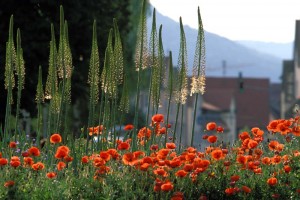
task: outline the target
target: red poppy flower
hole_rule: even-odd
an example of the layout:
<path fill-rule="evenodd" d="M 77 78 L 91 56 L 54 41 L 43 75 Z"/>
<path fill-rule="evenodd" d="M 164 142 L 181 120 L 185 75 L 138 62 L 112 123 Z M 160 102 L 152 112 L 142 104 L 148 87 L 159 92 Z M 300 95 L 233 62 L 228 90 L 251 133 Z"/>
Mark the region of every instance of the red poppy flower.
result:
<path fill-rule="evenodd" d="M 8 181 L 4 183 L 4 187 L 8 187 L 6 188 L 11 187 L 15 184 L 15 182 L 11 180 L 9 181 Z"/>
<path fill-rule="evenodd" d="M 0 158 L 0 166 L 4 166 L 8 164 L 8 160 L 4 158 Z"/>
<path fill-rule="evenodd" d="M 56 173 L 54 172 L 50 172 L 46 174 L 47 177 L 51 179 L 56 177 Z"/>
<path fill-rule="evenodd" d="M 124 130 L 129 131 L 133 129 L 135 127 L 131 124 L 127 124 L 124 128 Z"/>
<path fill-rule="evenodd" d="M 184 177 L 189 173 L 183 170 L 178 170 L 175 174 L 175 176 L 180 177 Z"/>
<path fill-rule="evenodd" d="M 166 148 L 169 149 L 175 149 L 176 147 L 175 143 L 166 143 Z"/>
<path fill-rule="evenodd" d="M 225 191 L 226 195 L 230 196 L 235 194 L 236 193 L 236 189 L 234 188 L 229 188 L 225 189 Z"/>
<path fill-rule="evenodd" d="M 218 126 L 216 129 L 217 132 L 219 133 L 223 133 L 224 132 L 224 128 L 222 126 Z"/>
<path fill-rule="evenodd" d="M 208 136 L 207 141 L 210 143 L 215 143 L 217 140 L 217 136 L 213 135 L 212 136 Z"/>
<path fill-rule="evenodd" d="M 55 158 L 59 159 L 63 159 L 64 157 L 68 156 L 68 155 L 70 151 L 68 147 L 66 146 L 60 146 L 59 148 L 58 146 L 55 156 Z"/>
<path fill-rule="evenodd" d="M 38 162 L 36 163 L 31 165 L 32 169 L 36 171 L 37 171 L 41 170 L 45 168 L 44 164 L 42 162 Z"/>
<path fill-rule="evenodd" d="M 168 175 L 168 173 L 162 168 L 158 168 L 154 170 L 153 169 L 153 173 L 156 175 L 163 176 L 163 177 L 167 177 Z"/>
<path fill-rule="evenodd" d="M 216 123 L 214 122 L 209 122 L 208 124 L 207 122 L 206 129 L 206 130 L 211 131 L 216 129 L 217 127 Z"/>
<path fill-rule="evenodd" d="M 136 164 L 137 160 L 137 159 L 134 155 L 133 153 L 125 153 L 122 158 L 122 159 L 124 165 L 128 165 L 132 166 Z"/>
<path fill-rule="evenodd" d="M 61 161 L 58 163 L 57 164 L 57 170 L 60 171 L 66 167 L 66 163 L 65 163 Z"/>
<path fill-rule="evenodd" d="M 239 134 L 239 138 L 243 141 L 248 138 L 250 138 L 250 136 L 248 132 L 243 132 Z"/>
<path fill-rule="evenodd" d="M 170 191 L 174 188 L 172 187 L 174 187 L 172 183 L 171 182 L 167 182 L 161 185 L 161 190 L 163 191 L 167 191 L 165 192 Z"/>
<path fill-rule="evenodd" d="M 218 149 L 214 150 L 211 152 L 212 159 L 213 158 L 215 160 L 219 160 L 223 158 L 224 158 L 224 156 L 222 150 Z"/>
<path fill-rule="evenodd" d="M 268 185 L 273 186 L 277 184 L 278 182 L 277 178 L 273 177 L 271 179 L 270 177 L 267 181 Z"/>
<path fill-rule="evenodd" d="M 251 193 L 251 189 L 250 188 L 246 186 L 242 186 L 241 188 L 243 192 L 247 193 Z"/>
<path fill-rule="evenodd" d="M 164 115 L 160 114 L 157 114 L 152 117 L 152 121 L 156 123 L 159 123 L 164 121 Z"/>
<path fill-rule="evenodd" d="M 230 177 L 230 180 L 235 182 L 239 180 L 240 178 L 240 176 L 238 175 L 234 175 Z"/>
<path fill-rule="evenodd" d="M 72 157 L 68 155 L 63 158 L 65 162 L 69 162 L 73 161 L 73 157 Z"/>
<path fill-rule="evenodd" d="M 85 164 L 89 162 L 89 157 L 87 156 L 83 156 L 81 160 L 81 162 Z"/>
<path fill-rule="evenodd" d="M 285 165 L 284 168 L 285 173 L 289 173 L 291 171 L 291 167 L 289 165 Z"/>
<path fill-rule="evenodd" d="M 121 142 L 120 144 L 119 142 L 117 149 L 120 150 L 128 150 L 130 148 L 130 144 L 126 142 Z"/>
<path fill-rule="evenodd" d="M 52 135 L 51 134 L 50 141 L 53 145 L 54 144 L 61 143 L 62 142 L 62 138 L 60 134 L 56 133 Z"/>
<path fill-rule="evenodd" d="M 106 161 L 103 159 L 99 157 L 95 157 L 93 161 L 93 165 L 96 167 L 99 167 L 105 165 Z"/>
<path fill-rule="evenodd" d="M 28 149 L 28 152 L 30 156 L 40 156 L 40 150 L 36 147 L 32 147 Z"/>
<path fill-rule="evenodd" d="M 100 152 L 100 157 L 106 161 L 109 161 L 111 157 L 111 156 L 107 151 L 104 151 Z"/>
<path fill-rule="evenodd" d="M 23 152 L 20 154 L 24 157 L 28 157 L 29 155 L 30 154 L 26 151 L 27 152 Z"/>
<path fill-rule="evenodd" d="M 184 196 L 182 192 L 175 192 L 171 198 L 171 200 L 184 200 Z"/>
<path fill-rule="evenodd" d="M 12 148 L 16 148 L 17 145 L 16 142 L 13 141 L 9 143 L 9 147 Z"/>
<path fill-rule="evenodd" d="M 34 163 L 33 159 L 30 157 L 25 157 L 24 159 L 24 163 L 26 167 L 27 165 L 30 166 Z"/>

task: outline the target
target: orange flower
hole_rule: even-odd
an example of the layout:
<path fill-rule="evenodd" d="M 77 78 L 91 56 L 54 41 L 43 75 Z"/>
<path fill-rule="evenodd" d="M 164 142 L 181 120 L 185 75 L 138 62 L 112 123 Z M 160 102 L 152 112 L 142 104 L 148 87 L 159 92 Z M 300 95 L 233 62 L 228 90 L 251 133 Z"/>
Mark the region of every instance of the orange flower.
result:
<path fill-rule="evenodd" d="M 47 177 L 51 179 L 56 177 L 56 173 L 54 172 L 50 172 L 46 174 Z"/>
<path fill-rule="evenodd" d="M 89 157 L 87 156 L 83 156 L 81 160 L 81 162 L 85 164 L 89 162 Z"/>
<path fill-rule="evenodd" d="M 289 173 L 291 171 L 291 167 L 289 165 L 285 165 L 284 168 L 285 173 Z"/>
<path fill-rule="evenodd" d="M 244 165 L 245 164 L 246 164 L 248 159 L 247 158 L 246 156 L 240 155 L 237 157 L 237 162 Z"/>
<path fill-rule="evenodd" d="M 250 138 L 250 136 L 248 132 L 243 132 L 239 134 L 239 138 L 243 141 L 248 138 Z"/>
<path fill-rule="evenodd" d="M 64 157 L 68 156 L 68 155 L 70 151 L 68 147 L 66 146 L 60 146 L 59 148 L 58 146 L 55 156 L 55 158 L 60 159 L 64 158 Z"/>
<path fill-rule="evenodd" d="M 91 137 L 94 133 L 96 135 L 99 134 L 97 133 L 102 134 L 103 129 L 104 129 L 103 125 L 98 125 L 100 126 L 92 127 L 88 128 L 89 132 L 89 134 Z"/>
<path fill-rule="evenodd" d="M 50 141 L 52 144 L 61 143 L 62 142 L 62 138 L 60 134 L 56 133 L 52 135 L 51 134 Z"/>
<path fill-rule="evenodd" d="M 268 145 L 269 149 L 272 151 L 276 150 L 276 148 L 279 144 L 279 142 L 275 140 L 271 141 L 270 141 Z"/>
<path fill-rule="evenodd" d="M 162 168 L 158 168 L 154 170 L 153 169 L 153 173 L 156 175 L 163 176 L 163 177 L 167 177 L 168 175 L 168 173 Z"/>
<path fill-rule="evenodd" d="M 293 135 L 298 137 L 299 135 L 300 137 L 300 126 L 294 126 L 292 129 L 292 133 Z"/>
<path fill-rule="evenodd" d="M 170 191 L 174 188 L 172 187 L 174 187 L 172 183 L 168 181 L 167 182 L 161 185 L 161 190 L 163 191 L 167 191 L 165 192 Z"/>
<path fill-rule="evenodd" d="M 150 150 L 155 151 L 158 149 L 158 145 L 156 144 L 154 144 L 150 146 Z"/>
<path fill-rule="evenodd" d="M 29 155 L 30 154 L 26 151 L 24 152 L 23 152 L 20 154 L 24 157 L 28 157 Z"/>
<path fill-rule="evenodd" d="M 183 170 L 187 172 L 188 172 L 192 171 L 194 167 L 193 168 L 193 164 L 188 164 L 188 163 L 184 165 Z"/>
<path fill-rule="evenodd" d="M 121 142 L 122 143 L 119 143 L 117 148 L 119 149 L 117 150 L 128 150 L 130 148 L 130 144 L 127 142 Z"/>
<path fill-rule="evenodd" d="M 157 114 L 152 117 L 152 121 L 155 123 L 159 123 L 164 121 L 164 115 L 160 114 Z"/>
<path fill-rule="evenodd" d="M 133 129 L 135 127 L 131 124 L 127 124 L 124 128 L 125 131 L 129 131 Z"/>
<path fill-rule="evenodd" d="M 15 168 L 18 168 L 16 167 L 20 166 L 21 162 L 20 163 L 20 158 L 16 156 L 12 156 L 14 157 L 11 157 L 10 165 Z"/>
<path fill-rule="evenodd" d="M 224 158 L 224 156 L 222 150 L 218 149 L 214 150 L 211 152 L 212 159 L 213 158 L 215 160 L 219 160 L 223 158 Z"/>
<path fill-rule="evenodd" d="M 144 127 L 140 129 L 137 136 L 139 139 L 143 139 L 146 138 L 147 139 L 151 137 L 151 130 L 149 128 L 145 127 Z"/>
<path fill-rule="evenodd" d="M 4 166 L 8 164 L 8 160 L 4 158 L 0 158 L 0 166 Z"/>
<path fill-rule="evenodd" d="M 185 177 L 188 173 L 185 171 L 183 170 L 179 170 L 174 174 L 178 177 Z"/>
<path fill-rule="evenodd" d="M 240 178 L 240 176 L 238 175 L 234 175 L 230 177 L 230 180 L 235 182 L 239 180 Z"/>
<path fill-rule="evenodd" d="M 106 162 L 110 160 L 111 156 L 107 151 L 104 151 L 100 152 L 100 157 L 106 161 Z"/>
<path fill-rule="evenodd" d="M 247 145 L 249 149 L 253 149 L 257 147 L 258 143 L 257 141 L 250 139 L 249 140 L 248 145 Z"/>
<path fill-rule="evenodd" d="M 16 148 L 17 145 L 16 142 L 12 141 L 9 143 L 9 147 L 12 148 Z"/>
<path fill-rule="evenodd" d="M 263 157 L 265 158 L 262 158 L 262 163 L 266 165 L 270 165 L 271 163 L 271 158 L 267 157 Z"/>
<path fill-rule="evenodd" d="M 166 148 L 169 149 L 175 149 L 176 147 L 175 143 L 166 143 Z"/>
<path fill-rule="evenodd" d="M 226 195 L 230 196 L 235 194 L 236 192 L 236 188 L 229 188 L 225 189 L 225 191 Z"/>
<path fill-rule="evenodd" d="M 171 160 L 168 164 L 169 167 L 174 168 L 179 167 L 181 164 L 181 160 L 179 158 L 175 158 Z"/>
<path fill-rule="evenodd" d="M 274 164 L 279 164 L 281 161 L 281 156 L 277 155 L 273 156 L 271 159 L 271 163 Z"/>
<path fill-rule="evenodd" d="M 124 164 L 124 165 L 128 165 L 132 166 L 136 164 L 137 160 L 133 153 L 125 153 L 122 158 L 122 160 Z"/>
<path fill-rule="evenodd" d="M 5 181 L 4 187 L 8 187 L 6 188 L 11 187 L 15 184 L 15 182 L 11 180 L 6 182 Z"/>
<path fill-rule="evenodd" d="M 65 162 L 69 162 L 73 161 L 73 157 L 72 157 L 68 155 L 63 158 Z"/>
<path fill-rule="evenodd" d="M 27 165 L 31 166 L 34 162 L 32 158 L 30 157 L 25 157 L 24 160 L 25 167 Z"/>
<path fill-rule="evenodd" d="M 61 161 L 57 163 L 57 170 L 60 171 L 66 167 L 66 163 L 65 163 Z"/>
<path fill-rule="evenodd" d="M 217 136 L 213 135 L 212 136 L 208 136 L 207 141 L 210 143 L 215 143 L 217 140 Z"/>
<path fill-rule="evenodd" d="M 277 178 L 273 177 L 271 179 L 270 177 L 267 181 L 267 184 L 271 186 L 273 186 L 277 184 L 278 182 Z"/>
<path fill-rule="evenodd" d="M 216 129 L 217 127 L 216 123 L 214 122 L 209 122 L 208 124 L 207 122 L 206 129 L 206 130 L 211 131 Z"/>
<path fill-rule="evenodd" d="M 111 169 L 109 169 L 111 168 L 104 165 L 100 166 L 99 169 L 95 172 L 96 176 L 98 175 L 102 175 L 107 173 L 110 172 Z"/>
<path fill-rule="evenodd" d="M 120 157 L 120 156 L 117 151 L 116 149 L 108 149 L 106 152 L 110 154 L 113 159 L 116 159 Z"/>
<path fill-rule="evenodd" d="M 42 162 L 38 162 L 36 163 L 31 165 L 32 169 L 36 171 L 37 171 L 41 170 L 45 168 L 44 164 Z"/>
<path fill-rule="evenodd" d="M 144 163 L 142 164 L 141 164 L 139 169 L 142 171 L 147 171 L 147 170 L 150 166 L 150 164 L 148 163 Z"/>
<path fill-rule="evenodd" d="M 96 167 L 98 167 L 102 166 L 106 164 L 106 161 L 103 159 L 99 157 L 95 157 L 93 161 L 93 165 Z"/>
<path fill-rule="evenodd" d="M 274 132 L 278 131 L 277 130 L 277 126 L 279 122 L 279 120 L 273 120 L 270 122 L 269 123 L 267 127 L 268 130 Z"/>
<path fill-rule="evenodd" d="M 32 147 L 28 149 L 28 152 L 30 156 L 40 156 L 40 150 L 36 147 Z"/>
<path fill-rule="evenodd" d="M 251 189 L 250 188 L 246 186 L 242 186 L 241 188 L 243 192 L 247 193 L 251 193 Z"/>
<path fill-rule="evenodd" d="M 222 126 L 218 126 L 216 129 L 217 133 L 223 133 L 224 132 L 224 128 Z"/>
<path fill-rule="evenodd" d="M 171 200 L 184 200 L 184 196 L 182 192 L 175 192 L 171 198 Z"/>

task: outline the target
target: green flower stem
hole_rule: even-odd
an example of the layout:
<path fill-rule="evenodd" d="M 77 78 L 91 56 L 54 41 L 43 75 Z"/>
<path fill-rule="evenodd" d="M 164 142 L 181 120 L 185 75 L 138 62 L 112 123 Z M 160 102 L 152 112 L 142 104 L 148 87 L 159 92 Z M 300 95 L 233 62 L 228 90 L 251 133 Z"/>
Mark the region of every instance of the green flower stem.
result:
<path fill-rule="evenodd" d="M 169 86 L 168 84 L 169 89 L 168 102 L 167 112 L 166 127 L 167 125 L 166 129 L 165 140 L 165 144 L 167 143 L 168 133 L 168 126 L 169 122 L 170 108 L 171 102 L 173 90 L 173 68 L 172 57 L 172 53 L 170 50 L 169 55 L 169 75 L 168 80 Z"/>

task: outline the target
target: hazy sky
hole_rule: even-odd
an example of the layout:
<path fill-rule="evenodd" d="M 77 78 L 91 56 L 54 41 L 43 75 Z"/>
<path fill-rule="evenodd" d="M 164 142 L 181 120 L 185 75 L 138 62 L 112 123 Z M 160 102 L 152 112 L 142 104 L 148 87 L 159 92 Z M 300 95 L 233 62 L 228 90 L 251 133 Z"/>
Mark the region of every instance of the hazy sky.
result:
<path fill-rule="evenodd" d="M 150 3 L 155 7 L 157 11 L 179 22 L 179 17 L 181 16 L 184 24 L 186 24 L 194 28 L 197 28 L 197 7 L 199 6 L 202 19 L 205 30 L 225 37 L 232 40 L 251 40 L 282 43 L 287 42 L 291 42 L 294 40 L 295 24 L 295 20 L 300 18 L 300 0 L 150 0 Z"/>

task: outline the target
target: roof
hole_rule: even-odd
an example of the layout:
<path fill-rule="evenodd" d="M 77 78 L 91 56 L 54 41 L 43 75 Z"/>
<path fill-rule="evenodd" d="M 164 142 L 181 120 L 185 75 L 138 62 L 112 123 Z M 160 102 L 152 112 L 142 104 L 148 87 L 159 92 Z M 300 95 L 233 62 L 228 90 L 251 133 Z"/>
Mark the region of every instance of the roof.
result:
<path fill-rule="evenodd" d="M 242 78 L 244 89 L 241 93 L 239 86 L 240 78 L 221 77 L 206 77 L 206 92 L 203 96 L 204 102 L 208 103 L 224 111 L 229 111 L 230 109 L 231 100 L 234 99 L 236 104 L 236 110 L 237 128 L 249 127 L 250 128 L 256 126 L 261 128 L 265 128 L 269 121 L 269 115 L 270 111 L 269 104 L 269 79 L 259 78 Z"/>

